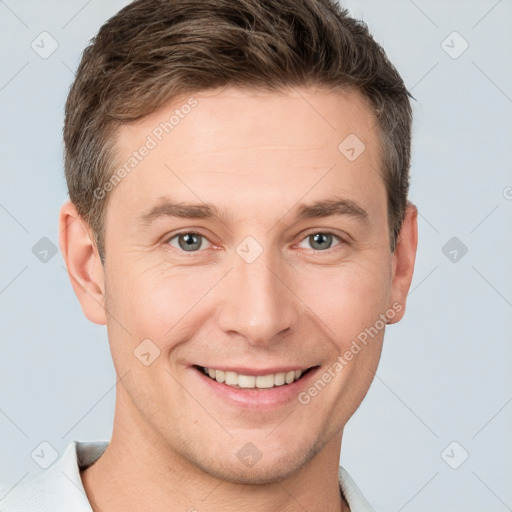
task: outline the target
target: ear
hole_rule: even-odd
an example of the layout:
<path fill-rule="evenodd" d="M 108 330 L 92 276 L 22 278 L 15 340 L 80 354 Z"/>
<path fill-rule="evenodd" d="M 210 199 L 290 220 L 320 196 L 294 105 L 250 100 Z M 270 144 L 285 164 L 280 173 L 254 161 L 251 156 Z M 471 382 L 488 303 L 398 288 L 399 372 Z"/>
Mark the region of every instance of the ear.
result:
<path fill-rule="evenodd" d="M 405 312 L 406 301 L 413 275 L 418 239 L 417 216 L 417 207 L 408 201 L 405 217 L 399 234 L 397 238 L 397 242 L 393 256 L 392 265 L 392 281 L 389 307 L 393 309 L 396 313 L 394 317 L 388 320 L 389 324 L 398 322 L 403 316 Z"/>
<path fill-rule="evenodd" d="M 93 237 L 91 228 L 78 213 L 74 205 L 70 202 L 66 202 L 60 210 L 59 223 L 59 242 L 73 289 L 80 303 L 85 316 L 93 323 L 106 324 L 104 271 Z"/>

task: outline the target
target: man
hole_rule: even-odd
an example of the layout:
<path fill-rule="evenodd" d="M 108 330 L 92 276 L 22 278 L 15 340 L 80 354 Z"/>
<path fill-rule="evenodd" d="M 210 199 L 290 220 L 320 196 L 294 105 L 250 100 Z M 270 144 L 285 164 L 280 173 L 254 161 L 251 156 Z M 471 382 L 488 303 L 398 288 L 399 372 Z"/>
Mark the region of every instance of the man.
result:
<path fill-rule="evenodd" d="M 413 270 L 417 243 L 416 208 L 408 202 L 411 114 L 408 93 L 400 77 L 365 27 L 329 0 L 137 0 L 108 21 L 84 53 L 65 108 L 65 168 L 70 197 L 60 213 L 61 246 L 73 288 L 89 321 L 106 325 L 118 381 L 113 432 L 109 443 L 71 443 L 61 459 L 33 482 L 20 484 L 0 502 L 1 511 L 31 510 L 115 512 L 150 511 L 367 511 L 372 509 L 339 462 L 343 428 L 362 401 L 377 370 L 385 327 L 402 319 Z"/>

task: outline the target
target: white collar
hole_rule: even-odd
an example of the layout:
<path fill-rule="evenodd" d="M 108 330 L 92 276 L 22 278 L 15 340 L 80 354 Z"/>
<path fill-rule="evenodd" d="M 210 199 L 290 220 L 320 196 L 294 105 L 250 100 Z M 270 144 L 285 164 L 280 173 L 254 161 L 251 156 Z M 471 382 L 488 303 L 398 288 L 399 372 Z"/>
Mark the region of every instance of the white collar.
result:
<path fill-rule="evenodd" d="M 11 512 L 70 512 L 93 512 L 86 495 L 79 472 L 91 465 L 104 453 L 109 441 L 84 442 L 74 441 L 68 444 L 61 458 L 50 467 L 31 481 L 23 481 L 11 489 L 7 487 L 0 488 L 0 511 Z M 345 469 L 340 466 L 338 475 L 341 489 L 352 512 L 375 512 L 366 500 L 357 486 Z"/>

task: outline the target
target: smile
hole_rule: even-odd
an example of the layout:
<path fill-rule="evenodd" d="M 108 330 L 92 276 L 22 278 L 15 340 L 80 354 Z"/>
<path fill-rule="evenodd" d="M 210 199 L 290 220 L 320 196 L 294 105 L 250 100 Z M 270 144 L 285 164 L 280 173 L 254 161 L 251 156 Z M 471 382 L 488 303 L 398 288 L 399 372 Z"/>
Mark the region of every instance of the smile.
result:
<path fill-rule="evenodd" d="M 203 372 L 212 379 L 218 382 L 234 388 L 259 389 L 267 389 L 291 384 L 298 380 L 312 368 L 294 370 L 283 372 L 272 373 L 261 375 L 246 375 L 231 371 L 225 371 L 212 368 L 208 368 L 200 366 L 195 367 Z"/>

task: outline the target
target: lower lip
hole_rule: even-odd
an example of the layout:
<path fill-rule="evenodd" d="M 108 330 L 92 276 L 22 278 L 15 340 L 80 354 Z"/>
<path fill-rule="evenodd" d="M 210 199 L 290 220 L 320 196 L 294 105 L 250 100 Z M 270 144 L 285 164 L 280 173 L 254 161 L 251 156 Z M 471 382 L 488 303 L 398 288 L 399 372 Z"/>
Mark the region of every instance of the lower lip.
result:
<path fill-rule="evenodd" d="M 236 388 L 220 383 L 204 374 L 203 371 L 193 367 L 194 371 L 201 380 L 217 395 L 225 401 L 243 408 L 273 409 L 284 405 L 292 401 L 297 401 L 297 396 L 304 388 L 308 387 L 310 382 L 320 368 L 318 367 L 313 368 L 296 381 L 290 384 L 264 389 L 240 388 Z"/>

